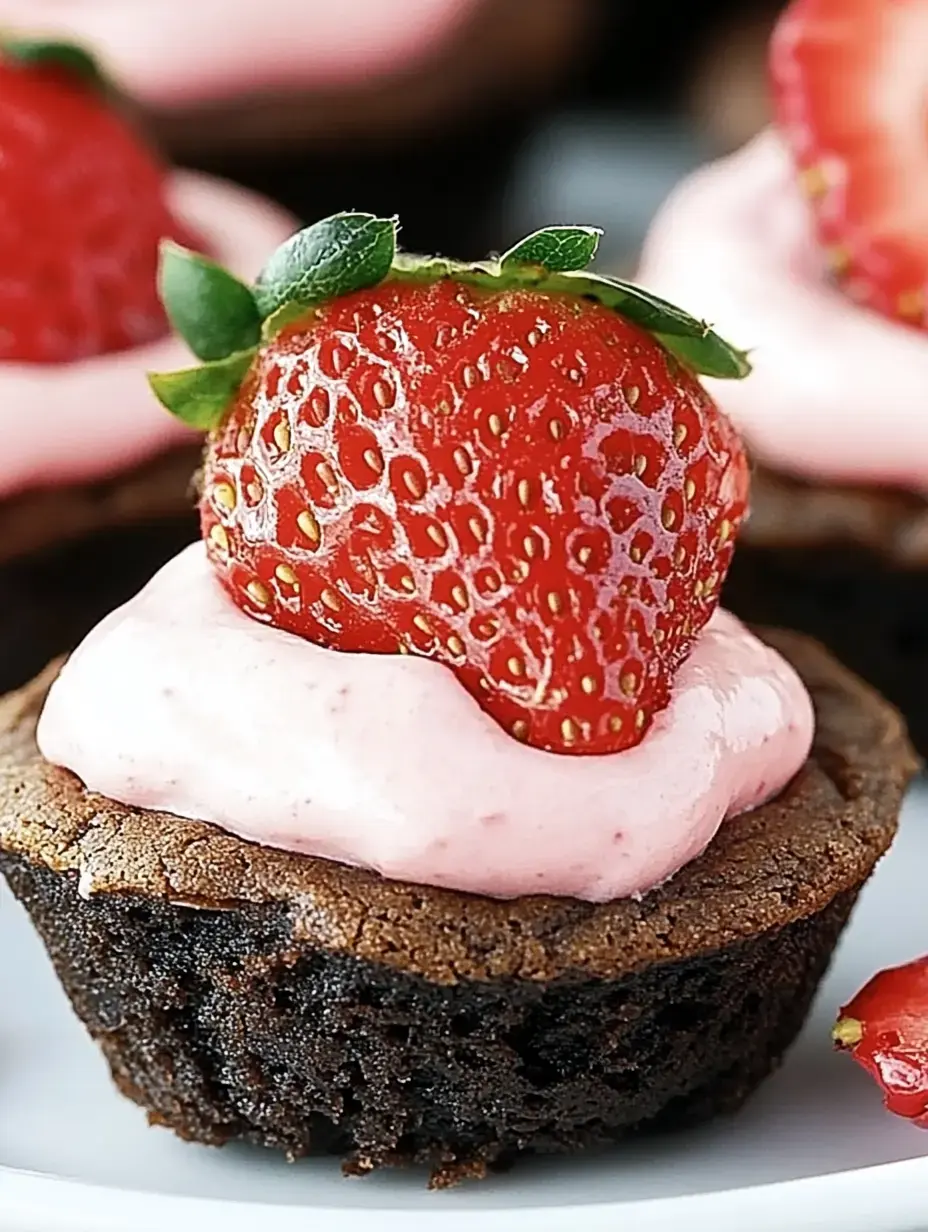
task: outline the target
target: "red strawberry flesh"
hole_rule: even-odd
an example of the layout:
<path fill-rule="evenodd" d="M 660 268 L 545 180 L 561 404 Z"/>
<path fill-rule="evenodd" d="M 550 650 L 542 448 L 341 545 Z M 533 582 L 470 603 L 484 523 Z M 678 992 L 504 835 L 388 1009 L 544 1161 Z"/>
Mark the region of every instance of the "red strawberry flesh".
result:
<path fill-rule="evenodd" d="M 39 363 L 66 362 L 145 344 L 166 334 L 169 326 L 157 295 L 158 244 L 163 236 L 184 238 L 183 229 L 172 217 L 165 201 L 164 170 L 97 87 L 56 64 L 24 64 L 0 58 L 0 199 L 3 203 L 0 231 L 0 360 Z"/>
<path fill-rule="evenodd" d="M 797 160 L 831 269 L 849 296 L 889 317 L 928 328 L 928 130 L 928 0 L 794 0 L 782 16 L 770 48 L 776 118 Z"/>
<path fill-rule="evenodd" d="M 850 1051 L 857 1062 L 876 1079 L 883 1092 L 886 1106 L 892 1112 L 928 1128 L 928 957 L 903 966 L 883 971 L 872 979 L 842 1011 L 833 1033 L 836 1046 Z"/>
<path fill-rule="evenodd" d="M 669 698 L 675 671 L 715 608 L 746 502 L 747 468 L 740 441 L 693 376 L 651 335 L 600 303 L 530 290 L 488 291 L 447 279 L 429 283 L 392 281 L 336 299 L 288 327 L 260 351 L 238 398 L 208 445 L 201 508 L 204 534 L 213 563 L 234 600 L 253 616 L 341 652 L 416 653 L 445 663 L 488 713 L 510 733 L 540 748 L 565 753 L 608 753 L 637 744 Z"/>

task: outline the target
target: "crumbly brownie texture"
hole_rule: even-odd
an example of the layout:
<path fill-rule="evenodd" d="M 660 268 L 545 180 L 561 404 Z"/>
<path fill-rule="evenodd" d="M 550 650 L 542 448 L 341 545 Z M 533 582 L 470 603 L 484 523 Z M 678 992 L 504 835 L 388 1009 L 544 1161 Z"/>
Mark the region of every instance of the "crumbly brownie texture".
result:
<path fill-rule="evenodd" d="M 798 629 L 820 640 L 903 711 L 917 750 L 928 756 L 928 499 L 920 495 L 884 489 L 818 486 L 759 468 L 752 483 L 752 514 L 741 536 L 723 596 L 724 604 L 746 620 Z"/>
<path fill-rule="evenodd" d="M 253 846 L 202 824 L 128 809 L 87 793 L 72 775 L 43 763 L 34 744 L 34 723 L 52 673 L 0 705 L 0 866 L 33 918 L 75 1008 L 102 1048 L 120 1089 L 184 1138 L 219 1144 L 236 1138 L 281 1149 L 291 1156 L 320 1151 L 341 1153 L 348 1171 L 419 1161 L 433 1165 L 433 1184 L 446 1184 L 526 1151 L 572 1151 L 646 1128 L 680 1125 L 736 1108 L 780 1059 L 799 1029 L 855 897 L 894 833 L 900 797 L 916 766 L 897 713 L 813 644 L 793 634 L 768 636 L 797 665 L 815 696 L 819 719 L 816 750 L 794 782 L 777 800 L 725 826 L 705 854 L 643 900 L 599 905 L 543 897 L 505 902 L 383 880 L 372 873 Z"/>

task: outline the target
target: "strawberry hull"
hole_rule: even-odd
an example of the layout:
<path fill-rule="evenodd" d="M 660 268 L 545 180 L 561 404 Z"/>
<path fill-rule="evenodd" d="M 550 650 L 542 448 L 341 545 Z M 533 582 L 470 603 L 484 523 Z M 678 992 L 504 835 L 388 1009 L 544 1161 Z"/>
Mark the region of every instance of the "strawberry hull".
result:
<path fill-rule="evenodd" d="M 706 853 L 646 898 L 593 905 L 566 898 L 492 899 L 385 880 L 362 870 L 255 846 L 203 824 L 129 808 L 87 793 L 76 778 L 43 762 L 35 746 L 35 721 L 56 668 L 0 707 L 0 867 L 33 919 L 78 1015 L 107 1057 L 117 1087 L 181 1137 L 216 1145 L 239 1139 L 289 1154 L 335 1153 L 350 1173 L 409 1162 L 431 1165 L 433 1184 L 447 1185 L 523 1153 L 576 1151 L 647 1129 L 674 1128 L 736 1109 L 779 1062 L 799 1029 L 861 886 L 893 838 L 900 799 L 915 764 L 895 711 L 811 643 L 790 634 L 768 634 L 768 640 L 797 667 L 818 707 L 818 740 L 808 764 L 783 795 L 723 828 Z"/>

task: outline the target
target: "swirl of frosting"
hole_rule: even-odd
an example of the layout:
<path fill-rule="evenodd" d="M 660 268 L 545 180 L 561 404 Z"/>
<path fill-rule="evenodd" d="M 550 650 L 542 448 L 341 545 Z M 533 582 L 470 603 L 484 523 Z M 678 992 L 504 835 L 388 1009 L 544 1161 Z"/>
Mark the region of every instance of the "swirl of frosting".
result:
<path fill-rule="evenodd" d="M 72 39 L 93 49 L 122 88 L 149 106 L 165 108 L 219 100 L 263 90 L 339 84 L 397 70 L 426 55 L 468 17 L 478 0 L 402 0 L 399 4 L 377 0 L 342 0 L 336 5 L 313 0 L 263 0 L 259 5 L 246 0 L 9 0 L 0 0 L 0 25 L 23 35 Z"/>
<path fill-rule="evenodd" d="M 741 382 L 705 381 L 714 399 L 733 417 L 757 460 L 799 476 L 820 481 L 885 484 L 913 490 L 928 489 L 928 417 L 923 410 L 928 379 L 928 341 L 922 333 L 857 306 L 828 282 L 808 208 L 802 197 L 788 151 L 777 134 L 768 130 L 735 155 L 699 170 L 676 190 L 655 220 L 647 239 L 638 277 L 649 288 L 701 316 L 738 345 L 751 350 L 753 373 Z"/>
<path fill-rule="evenodd" d="M 794 670 L 725 611 L 717 611 L 678 673 L 671 702 L 637 747 L 606 756 L 575 757 L 546 753 L 518 743 L 485 714 L 444 665 L 416 656 L 350 654 L 327 650 L 250 618 L 233 605 L 214 576 L 202 545 L 195 544 L 166 565 L 137 597 L 105 619 L 74 653 L 51 688 L 37 733 L 44 757 L 75 772 L 89 789 L 124 803 L 210 822 L 258 843 L 375 869 L 387 877 L 501 897 L 543 893 L 600 901 L 644 893 L 702 852 L 723 821 L 772 797 L 794 776 L 809 752 L 814 724 L 810 699 Z"/>
<path fill-rule="evenodd" d="M 54 366 L 2 364 L 0 372 L 0 499 L 26 489 L 107 478 L 142 462 L 173 445 L 197 438 L 162 409 L 146 385 L 147 371 L 168 371 L 189 366 L 193 361 L 184 343 L 171 335 L 157 342 L 117 353 Z M 191 173 L 174 173 L 168 186 L 171 209 L 190 231 L 203 237 L 216 259 L 245 279 L 254 279 L 272 250 L 297 229 L 295 220 L 263 198 L 222 181 Z"/>

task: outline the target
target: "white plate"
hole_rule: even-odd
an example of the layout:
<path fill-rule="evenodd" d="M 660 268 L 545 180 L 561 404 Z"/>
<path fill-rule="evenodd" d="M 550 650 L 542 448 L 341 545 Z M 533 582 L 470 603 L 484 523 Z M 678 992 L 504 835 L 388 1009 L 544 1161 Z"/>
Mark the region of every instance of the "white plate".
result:
<path fill-rule="evenodd" d="M 417 1232 L 437 1226 L 450 1232 L 616 1232 L 713 1228 L 713 1232 L 792 1232 L 807 1228 L 845 1232 L 909 1232 L 928 1227 L 928 1136 L 883 1112 L 877 1091 L 853 1063 L 830 1052 L 828 1034 L 835 1008 L 881 965 L 903 961 L 928 949 L 928 788 L 920 785 L 909 799 L 899 840 L 867 890 L 806 1031 L 785 1065 L 740 1115 L 692 1133 L 625 1147 L 589 1159 L 528 1162 L 503 1176 L 445 1193 L 427 1193 L 422 1173 L 394 1173 L 346 1182 L 332 1161 L 307 1161 L 288 1166 L 270 1154 L 234 1148 L 214 1150 L 182 1144 L 164 1130 L 147 1128 L 143 1114 L 112 1091 L 101 1059 L 75 1019 L 27 922 L 4 888 L 0 913 L 0 1229 L 4 1232 L 282 1232 L 382 1232 Z"/>

